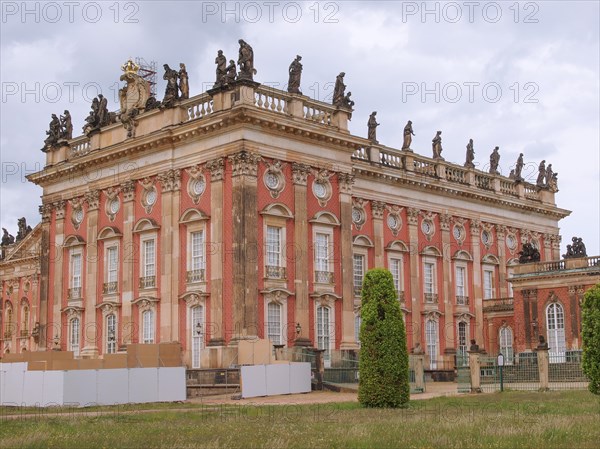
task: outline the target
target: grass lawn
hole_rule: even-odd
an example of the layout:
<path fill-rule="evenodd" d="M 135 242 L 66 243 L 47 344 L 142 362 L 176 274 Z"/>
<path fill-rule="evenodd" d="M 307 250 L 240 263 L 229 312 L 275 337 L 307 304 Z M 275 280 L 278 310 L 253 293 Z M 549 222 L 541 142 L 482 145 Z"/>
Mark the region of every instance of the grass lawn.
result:
<path fill-rule="evenodd" d="M 14 414 L 24 412 L 0 407 L 0 448 L 36 447 L 45 448 L 222 448 L 444 448 L 596 448 L 600 446 L 600 399 L 586 391 L 540 392 L 510 392 L 438 398 L 412 402 L 408 408 L 395 410 L 363 409 L 356 403 L 274 406 L 214 406 L 194 404 L 159 404 L 140 406 L 97 408 L 93 413 L 89 410 L 72 410 L 59 416 L 49 409 L 41 410 L 35 418 L 14 418 Z M 159 411 L 144 412 L 149 407 Z"/>

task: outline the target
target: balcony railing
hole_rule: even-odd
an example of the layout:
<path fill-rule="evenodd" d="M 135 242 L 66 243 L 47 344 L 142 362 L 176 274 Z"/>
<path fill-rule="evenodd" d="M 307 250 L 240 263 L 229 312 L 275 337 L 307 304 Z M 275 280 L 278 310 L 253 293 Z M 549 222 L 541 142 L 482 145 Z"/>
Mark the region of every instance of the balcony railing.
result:
<path fill-rule="evenodd" d="M 144 289 L 155 288 L 156 286 L 156 276 L 146 276 L 144 277 L 140 277 L 139 280 L 139 287 L 140 289 Z"/>
<path fill-rule="evenodd" d="M 334 274 L 333 272 L 323 271 L 315 271 L 315 281 L 316 283 L 327 284 L 333 284 L 334 280 Z"/>
<path fill-rule="evenodd" d="M 266 278 L 271 279 L 285 279 L 286 277 L 286 268 L 281 266 L 276 266 L 266 265 L 265 268 Z"/>
<path fill-rule="evenodd" d="M 205 280 L 205 269 L 194 269 L 196 270 L 191 270 L 187 271 L 187 283 L 193 283 L 204 282 Z"/>
<path fill-rule="evenodd" d="M 103 284 L 103 294 L 113 294 L 118 292 L 118 283 L 119 282 L 116 281 L 112 282 L 108 282 Z"/>
<path fill-rule="evenodd" d="M 9 330 L 8 330 L 4 332 L 4 338 L 6 339 L 10 339 L 12 336 L 12 332 Z"/>
<path fill-rule="evenodd" d="M 425 299 L 425 303 L 436 304 L 438 303 L 438 294 L 434 293 L 425 293 L 424 295 Z"/>
<path fill-rule="evenodd" d="M 21 330 L 20 332 L 20 336 L 23 337 L 28 337 L 29 335 L 29 331 L 27 330 Z"/>
<path fill-rule="evenodd" d="M 81 299 L 82 297 L 82 288 L 80 287 L 74 287 L 69 289 L 68 290 L 68 299 L 70 300 L 77 299 Z"/>
<path fill-rule="evenodd" d="M 488 299 L 483 301 L 483 312 L 489 312 L 510 311 L 514 310 L 514 300 L 511 296 L 510 298 L 500 298 Z"/>
<path fill-rule="evenodd" d="M 468 306 L 469 304 L 469 297 L 467 296 L 461 295 L 457 295 L 456 298 L 456 305 Z"/>

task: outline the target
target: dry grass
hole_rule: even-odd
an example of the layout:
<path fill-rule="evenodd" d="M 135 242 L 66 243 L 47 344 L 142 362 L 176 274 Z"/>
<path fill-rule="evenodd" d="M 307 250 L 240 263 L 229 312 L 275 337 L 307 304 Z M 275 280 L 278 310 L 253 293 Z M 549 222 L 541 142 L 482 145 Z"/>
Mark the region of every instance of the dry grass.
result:
<path fill-rule="evenodd" d="M 411 402 L 409 408 L 396 410 L 365 409 L 354 403 L 276 406 L 228 405 L 206 407 L 201 405 L 184 407 L 180 404 L 159 407 L 157 412 L 143 412 L 144 407 L 134 407 L 125 412 L 120 408 L 102 408 L 99 417 L 90 413 L 55 416 L 40 415 L 34 419 L 0 419 L 0 448 L 32 447 L 77 448 L 113 447 L 118 448 L 222 448 L 435 448 L 596 448 L 600 439 L 600 399 L 585 391 L 566 391 L 545 393 L 512 392 L 439 398 Z"/>

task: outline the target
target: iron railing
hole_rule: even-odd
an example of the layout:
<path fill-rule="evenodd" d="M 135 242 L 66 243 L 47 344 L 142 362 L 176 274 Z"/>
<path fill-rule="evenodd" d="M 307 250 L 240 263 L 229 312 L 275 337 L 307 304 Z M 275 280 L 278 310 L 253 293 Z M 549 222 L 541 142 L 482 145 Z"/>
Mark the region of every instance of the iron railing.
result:
<path fill-rule="evenodd" d="M 156 276 L 147 276 L 143 277 L 139 277 L 139 288 L 142 289 L 155 288 L 156 286 Z"/>
<path fill-rule="evenodd" d="M 83 288 L 79 287 L 68 288 L 68 299 L 70 300 L 77 299 L 81 299 L 82 297 L 82 289 Z"/>
<path fill-rule="evenodd" d="M 266 265 L 265 268 L 266 277 L 269 279 L 285 279 L 286 277 L 286 267 L 269 265 Z"/>
<path fill-rule="evenodd" d="M 334 274 L 333 272 L 323 271 L 315 271 L 315 281 L 316 283 L 329 284 L 333 284 L 334 282 Z"/>
<path fill-rule="evenodd" d="M 187 283 L 193 283 L 204 282 L 205 280 L 205 270 L 203 269 L 194 269 L 196 270 L 191 270 L 187 271 L 186 276 Z"/>
<path fill-rule="evenodd" d="M 114 281 L 115 282 L 108 282 L 103 284 L 103 294 L 110 294 L 117 293 L 118 291 L 118 282 Z"/>
<path fill-rule="evenodd" d="M 461 295 L 457 295 L 456 298 L 456 305 L 468 306 L 469 304 L 469 297 L 467 296 Z"/>

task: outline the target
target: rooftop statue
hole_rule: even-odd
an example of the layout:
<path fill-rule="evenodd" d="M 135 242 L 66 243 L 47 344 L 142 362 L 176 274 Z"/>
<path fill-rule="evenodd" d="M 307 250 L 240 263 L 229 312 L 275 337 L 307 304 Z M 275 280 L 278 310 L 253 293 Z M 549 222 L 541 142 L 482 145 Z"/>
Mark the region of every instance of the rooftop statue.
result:
<path fill-rule="evenodd" d="M 443 149 L 442 148 L 442 144 L 441 146 L 442 140 L 441 135 L 442 131 L 437 131 L 435 136 L 432 140 L 432 144 L 433 156 L 434 159 L 444 159 L 441 155 Z"/>
<path fill-rule="evenodd" d="M 373 111 L 369 118 L 367 125 L 368 127 L 368 140 L 372 142 L 373 143 L 377 144 L 378 142 L 376 138 L 376 129 L 379 124 L 376 120 L 376 116 L 377 112 Z"/>
<path fill-rule="evenodd" d="M 500 147 L 496 146 L 490 156 L 490 162 L 489 173 L 498 175 L 500 174 L 498 170 L 499 162 L 500 159 L 499 148 Z"/>
<path fill-rule="evenodd" d="M 18 232 L 16 238 L 16 242 L 19 242 L 25 238 L 32 230 L 31 226 L 28 226 L 24 217 L 22 217 L 18 219 Z"/>
<path fill-rule="evenodd" d="M 179 78 L 179 83 L 180 99 L 189 99 L 189 83 L 188 74 L 184 63 L 180 63 Z"/>
<path fill-rule="evenodd" d="M 515 168 L 515 181 L 520 182 L 524 180 L 521 175 L 524 164 L 523 157 L 523 153 L 520 153 L 520 154 L 517 160 Z"/>
<path fill-rule="evenodd" d="M 474 168 L 475 166 L 473 162 L 475 157 L 474 155 L 475 155 L 473 144 L 473 139 L 470 139 L 469 142 L 466 147 L 467 148 L 466 155 L 466 160 L 464 166 L 467 168 Z"/>
<path fill-rule="evenodd" d="M 100 94 L 92 100 L 91 110 L 88 116 L 85 120 L 86 123 L 83 127 L 83 132 L 88 136 L 103 127 L 116 122 L 116 114 L 108 112 L 107 102 L 107 98 Z"/>
<path fill-rule="evenodd" d="M 139 67 L 130 59 L 127 63 L 122 66 L 123 73 L 120 78 L 121 81 L 125 81 L 126 85 L 119 90 L 120 110 L 119 118 L 127 132 L 128 137 L 133 137 L 135 134 L 135 128 L 137 124 L 136 116 L 142 112 L 153 109 L 161 104 L 150 94 L 150 86 L 147 80 L 138 75 Z"/>
<path fill-rule="evenodd" d="M 540 260 L 540 255 L 539 250 L 534 247 L 531 243 L 524 243 L 522 249 L 519 253 L 519 263 L 524 264 L 524 263 L 539 262 Z"/>
<path fill-rule="evenodd" d="M 60 136 L 62 139 L 71 140 L 72 138 L 73 127 L 72 123 L 72 119 L 69 111 L 65 110 L 63 115 L 60 116 L 60 121 L 61 129 Z"/>
<path fill-rule="evenodd" d="M 175 70 L 171 69 L 168 64 L 164 64 L 163 67 L 165 71 L 163 78 L 167 83 L 165 90 L 165 94 L 162 102 L 161 107 L 165 108 L 169 108 L 173 107 L 175 102 L 179 99 L 178 89 L 178 85 L 177 81 L 179 77 L 179 73 Z"/>
<path fill-rule="evenodd" d="M 11 245 L 11 244 L 15 243 L 15 239 L 13 235 L 9 234 L 6 228 L 2 228 L 3 232 L 2 240 L 0 245 L 3 246 Z"/>
<path fill-rule="evenodd" d="M 223 54 L 223 50 L 218 50 L 218 54 L 215 60 L 215 64 L 217 65 L 216 70 L 216 76 L 215 83 L 213 88 L 216 88 L 226 84 L 225 79 L 227 71 L 227 59 Z"/>
<path fill-rule="evenodd" d="M 587 257 L 586 248 L 581 238 L 573 237 L 572 240 L 572 245 L 567 245 L 567 253 L 562 256 L 566 259 L 570 258 L 574 258 Z"/>
<path fill-rule="evenodd" d="M 332 104 L 338 107 L 343 107 L 344 105 L 345 93 L 346 85 L 344 84 L 344 80 L 345 72 L 341 72 L 336 78 L 333 95 L 333 99 Z"/>
<path fill-rule="evenodd" d="M 51 147 L 57 146 L 58 141 L 61 137 L 61 124 L 59 119 L 55 114 L 51 114 L 51 120 L 49 124 L 49 129 L 46 133 L 47 137 L 44 141 L 44 146 L 41 151 L 47 152 Z"/>
<path fill-rule="evenodd" d="M 538 168 L 538 176 L 536 180 L 536 185 L 541 188 L 545 187 L 546 183 L 545 184 L 544 180 L 546 176 L 546 171 L 545 160 L 542 160 L 539 165 Z"/>
<path fill-rule="evenodd" d="M 348 109 L 352 109 L 355 104 L 355 102 L 350 98 L 352 94 L 353 93 L 349 92 L 344 96 L 343 103 L 343 107 L 347 108 Z"/>
<path fill-rule="evenodd" d="M 404 139 L 403 143 L 402 150 L 407 150 L 411 151 L 410 146 L 412 142 L 412 136 L 414 136 L 415 135 L 413 131 L 412 125 L 412 121 L 409 120 L 404 128 Z"/>
<path fill-rule="evenodd" d="M 301 76 L 303 68 L 302 64 L 300 62 L 302 58 L 299 54 L 292 62 L 289 67 L 289 74 L 288 87 L 287 92 L 297 94 L 303 94 L 300 90 Z"/>
<path fill-rule="evenodd" d="M 247 79 L 252 81 L 254 76 L 257 72 L 254 66 L 254 53 L 252 47 L 240 38 L 238 42 L 240 46 L 239 51 L 238 64 L 240 69 L 238 79 Z"/>
<path fill-rule="evenodd" d="M 230 84 L 234 82 L 235 81 L 237 76 L 237 72 L 236 65 L 234 60 L 230 60 L 228 65 L 226 69 L 226 74 L 224 79 L 224 83 L 226 84 Z"/>

